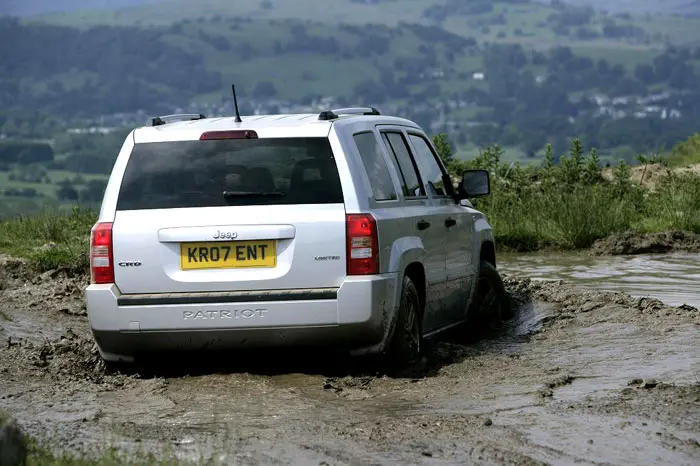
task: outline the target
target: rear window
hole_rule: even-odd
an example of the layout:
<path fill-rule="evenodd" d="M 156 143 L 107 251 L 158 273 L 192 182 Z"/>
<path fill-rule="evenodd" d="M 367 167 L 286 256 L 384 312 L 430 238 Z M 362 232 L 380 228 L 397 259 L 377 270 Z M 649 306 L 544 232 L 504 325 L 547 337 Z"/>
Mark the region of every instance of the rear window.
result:
<path fill-rule="evenodd" d="M 343 203 L 342 190 L 334 157 L 328 138 L 264 138 L 260 139 L 247 139 L 145 143 L 135 144 L 126 168 L 117 204 L 117 210 L 133 210 L 250 205 Z"/>

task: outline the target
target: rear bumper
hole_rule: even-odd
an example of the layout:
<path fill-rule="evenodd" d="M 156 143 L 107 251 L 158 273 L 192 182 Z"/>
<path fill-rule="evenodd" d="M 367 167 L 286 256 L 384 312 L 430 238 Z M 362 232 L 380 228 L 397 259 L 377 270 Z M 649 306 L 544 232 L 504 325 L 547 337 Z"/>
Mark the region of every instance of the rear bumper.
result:
<path fill-rule="evenodd" d="M 115 285 L 90 285 L 86 291 L 88 315 L 95 339 L 103 357 L 108 360 L 130 359 L 141 353 L 174 350 L 211 350 L 263 347 L 304 346 L 338 346 L 361 353 L 381 351 L 395 318 L 398 300 L 397 285 L 397 273 L 363 277 L 349 277 L 338 289 L 288 290 L 236 293 L 195 293 L 160 295 L 121 295 Z"/>

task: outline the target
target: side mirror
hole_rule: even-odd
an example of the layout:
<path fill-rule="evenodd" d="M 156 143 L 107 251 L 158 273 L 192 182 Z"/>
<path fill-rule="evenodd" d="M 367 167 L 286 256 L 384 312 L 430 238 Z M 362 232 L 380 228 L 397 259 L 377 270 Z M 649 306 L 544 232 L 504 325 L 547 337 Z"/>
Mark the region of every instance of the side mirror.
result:
<path fill-rule="evenodd" d="M 490 179 L 488 170 L 478 169 L 474 170 L 467 170 L 463 172 L 462 179 L 458 186 L 458 194 L 461 199 L 482 197 L 490 195 Z"/>

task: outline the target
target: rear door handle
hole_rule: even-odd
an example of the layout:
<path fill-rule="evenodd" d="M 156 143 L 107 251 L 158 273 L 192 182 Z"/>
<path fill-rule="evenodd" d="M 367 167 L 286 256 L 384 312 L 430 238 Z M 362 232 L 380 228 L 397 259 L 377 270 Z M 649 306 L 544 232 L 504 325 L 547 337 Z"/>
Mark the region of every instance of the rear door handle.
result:
<path fill-rule="evenodd" d="M 420 230 L 424 230 L 430 227 L 430 223 L 424 220 L 422 220 L 417 223 L 417 228 Z"/>
<path fill-rule="evenodd" d="M 457 221 L 451 218 L 449 218 L 445 220 L 445 225 L 448 229 L 449 228 L 453 226 L 456 225 Z"/>

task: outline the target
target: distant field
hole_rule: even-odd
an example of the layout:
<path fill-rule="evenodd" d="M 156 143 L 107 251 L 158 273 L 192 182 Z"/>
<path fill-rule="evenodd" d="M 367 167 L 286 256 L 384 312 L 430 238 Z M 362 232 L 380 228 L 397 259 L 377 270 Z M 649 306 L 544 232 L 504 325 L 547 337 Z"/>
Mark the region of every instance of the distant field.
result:
<path fill-rule="evenodd" d="M 588 5 L 601 10 L 606 10 L 612 13 L 627 12 L 645 12 L 656 13 L 660 12 L 668 14 L 673 14 L 700 15 L 700 1 L 696 0 L 563 0 L 567 3 L 583 6 Z M 550 1 L 548 0 L 537 0 L 540 1 Z"/>
<path fill-rule="evenodd" d="M 655 56 L 662 51 L 648 48 L 628 46 L 624 47 L 599 44 L 577 44 L 572 46 L 574 53 L 587 56 L 594 60 L 604 59 L 614 64 L 621 64 L 633 72 L 635 66 L 641 63 L 650 63 Z"/>
<path fill-rule="evenodd" d="M 89 10 L 67 13 L 56 13 L 36 16 L 31 19 L 63 25 L 86 27 L 98 24 L 125 25 L 164 25 L 183 20 L 204 17 L 248 17 L 260 19 L 295 19 L 310 20 L 328 23 L 346 23 L 365 24 L 374 22 L 385 25 L 395 25 L 402 21 L 413 22 L 420 18 L 422 11 L 433 5 L 443 3 L 438 0 L 407 0 L 384 2 L 379 5 L 353 3 L 348 0 L 336 0 L 324 2 L 321 8 L 318 0 L 268 0 L 271 7 L 266 9 L 261 6 L 263 2 L 255 0 L 199 0 L 195 2 L 188 0 L 172 0 L 158 4 L 112 11 L 108 10 Z"/>
<path fill-rule="evenodd" d="M 31 17 L 31 21 L 41 21 L 64 26 L 88 27 L 100 24 L 130 26 L 167 25 L 184 20 L 202 18 L 218 18 L 291 19 L 319 22 L 329 25 L 338 23 L 396 25 L 401 22 L 429 24 L 435 23 L 423 16 L 425 10 L 444 4 L 445 0 L 405 0 L 383 1 L 378 4 L 360 3 L 343 0 L 326 1 L 320 9 L 318 0 L 199 0 L 195 2 L 188 0 L 171 0 L 161 3 L 117 10 L 99 9 L 62 13 L 52 13 Z M 576 42 L 554 35 L 548 17 L 558 11 L 550 6 L 536 2 L 521 4 L 505 3 L 495 0 L 493 12 L 465 15 L 456 14 L 448 16 L 442 25 L 448 31 L 465 36 L 471 36 L 483 41 L 516 41 L 542 46 L 549 46 L 564 42 Z M 700 18 L 678 17 L 644 14 L 648 9 L 640 8 L 640 13 L 629 19 L 615 18 L 616 24 L 641 27 L 651 34 L 658 33 L 662 36 L 668 35 L 672 43 L 685 43 L 697 41 Z M 604 16 L 597 13 L 588 27 L 598 31 L 602 28 Z M 683 3 L 671 1 L 668 11 L 682 11 Z M 501 15 L 506 18 L 506 25 L 494 20 Z M 642 0 L 648 7 L 652 2 Z M 612 2 L 603 2 L 600 7 Z"/>
<path fill-rule="evenodd" d="M 59 183 L 68 180 L 75 181 L 77 176 L 85 181 L 106 179 L 106 175 L 101 175 L 79 174 L 67 171 L 49 170 L 47 174 L 52 183 L 39 183 L 11 180 L 9 172 L 0 172 L 0 189 L 15 189 L 34 188 L 37 192 L 51 197 L 55 196 Z M 81 185 L 77 184 L 78 188 Z"/>

